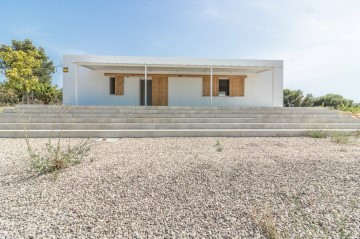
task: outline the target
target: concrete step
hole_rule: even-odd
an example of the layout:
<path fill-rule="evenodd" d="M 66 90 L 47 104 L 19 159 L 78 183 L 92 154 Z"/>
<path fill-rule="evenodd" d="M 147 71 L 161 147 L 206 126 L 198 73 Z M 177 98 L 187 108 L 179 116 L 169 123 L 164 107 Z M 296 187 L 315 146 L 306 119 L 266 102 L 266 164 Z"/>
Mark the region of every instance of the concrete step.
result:
<path fill-rule="evenodd" d="M 348 114 L 344 114 L 324 108 L 282 108 L 226 107 L 164 107 L 114 106 L 67 106 L 19 105 L 12 109 L 6 108 L 0 115 L 0 137 L 46 137 L 97 137 L 220 137 L 263 136 L 307 136 L 309 131 L 322 129 L 331 132 L 350 132 L 360 129 L 360 121 L 353 118 Z"/>
<path fill-rule="evenodd" d="M 277 109 L 292 110 L 328 110 L 328 108 L 322 107 L 240 107 L 236 106 L 232 107 L 226 107 L 222 106 L 220 107 L 212 106 L 214 107 L 206 106 L 207 107 L 199 106 L 142 106 L 125 106 L 93 105 L 83 105 L 79 106 L 73 105 L 74 106 L 54 105 L 39 105 L 33 104 L 35 105 L 17 105 L 11 108 L 22 109 L 79 109 L 99 109 L 103 110 L 112 109 L 117 109 L 150 110 L 195 110 L 193 109 L 200 110 L 204 110 L 208 109 L 213 110 L 229 110 L 233 109 L 238 110 L 238 109 L 251 110 L 273 110 Z"/>
<path fill-rule="evenodd" d="M 290 108 L 264 109 L 244 109 L 240 108 L 236 109 L 187 109 L 189 110 L 181 109 L 121 109 L 102 109 L 96 108 L 92 109 L 78 108 L 71 108 L 47 109 L 45 108 L 31 109 L 4 108 L 3 112 L 6 113 L 60 113 L 58 112 L 65 113 L 104 113 L 108 114 L 113 113 L 124 113 L 128 114 L 145 113 L 154 113 L 171 114 L 178 113 L 182 114 L 186 113 L 190 114 L 195 113 L 206 114 L 214 114 L 218 113 L 221 114 L 227 113 L 228 114 L 234 113 L 241 114 L 247 114 L 249 113 L 254 114 L 258 113 L 265 114 L 288 114 L 290 113 L 307 114 L 319 113 L 324 114 L 333 114 L 338 112 L 334 110 L 326 110 L 322 108 L 312 110 L 306 109 L 298 109 L 294 110 Z"/>
<path fill-rule="evenodd" d="M 250 122 L 257 123 L 356 123 L 360 122 L 360 121 L 353 118 L 340 118 L 320 117 L 316 118 L 300 117 L 288 119 L 288 118 L 251 118 L 246 117 L 242 118 L 99 118 L 79 118 L 63 117 L 53 118 L 49 117 L 35 118 L 23 118 L 19 117 L 15 118 L 11 117 L 0 117 L 0 123 L 68 123 L 252 123 Z"/>
<path fill-rule="evenodd" d="M 116 113 L 112 114 L 100 113 L 96 114 L 92 113 L 35 113 L 31 114 L 23 113 L 3 113 L 0 117 L 23 118 L 44 118 L 48 117 L 53 118 L 296 118 L 300 117 L 305 118 L 350 118 L 350 115 L 344 114 L 285 114 L 263 114 L 259 113 L 255 114 L 240 114 L 236 113 L 228 114 L 218 114 L 196 113 L 188 113 L 184 114 L 180 113 L 169 114 L 155 113 L 142 113 L 130 114 Z"/>
<path fill-rule="evenodd" d="M 96 129 L 94 130 L 129 129 L 311 129 L 360 129 L 360 123 L 255 123 L 250 123 L 180 123 L 106 123 L 0 123 L 0 130 L 14 130 L 18 129 L 35 130 L 49 130 L 54 129 L 59 130 L 64 129 L 89 130 Z"/>
<path fill-rule="evenodd" d="M 22 138 L 26 136 L 30 138 L 47 138 L 52 137 L 75 138 L 90 138 L 103 137 L 110 138 L 133 137 L 276 137 L 280 136 L 285 137 L 290 137 L 307 136 L 309 132 L 317 129 L 310 129 L 306 130 L 302 129 L 255 129 L 257 130 L 249 129 L 230 129 L 226 130 L 222 129 L 196 129 L 176 130 L 172 129 L 170 130 L 166 129 L 148 130 L 141 129 L 137 130 L 130 130 L 27 130 L 26 132 L 23 130 L 0 130 L 0 137 L 4 138 L 7 137 Z M 326 129 L 325 131 L 330 134 L 336 132 L 346 132 L 350 133 L 355 131 L 357 129 L 343 129 L 339 130 L 331 129 Z"/>

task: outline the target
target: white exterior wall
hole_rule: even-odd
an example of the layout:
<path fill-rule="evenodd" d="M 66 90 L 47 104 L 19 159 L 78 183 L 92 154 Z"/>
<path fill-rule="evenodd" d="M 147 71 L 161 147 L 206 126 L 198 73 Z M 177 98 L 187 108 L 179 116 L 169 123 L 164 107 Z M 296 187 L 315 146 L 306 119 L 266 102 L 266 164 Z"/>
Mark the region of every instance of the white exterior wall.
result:
<path fill-rule="evenodd" d="M 124 84 L 124 95 L 121 96 L 109 94 L 110 84 L 109 77 L 104 76 L 104 73 L 108 73 L 113 71 L 92 70 L 78 65 L 78 89 L 77 94 L 78 102 L 76 102 L 76 65 L 72 62 L 81 60 L 88 61 L 94 58 L 90 56 L 64 56 L 64 67 L 69 67 L 69 73 L 64 73 L 63 90 L 63 101 L 65 105 L 121 105 L 136 106 L 140 105 L 140 77 L 125 77 Z M 248 73 L 245 82 L 245 95 L 242 97 L 213 97 L 213 106 L 243 106 L 266 107 L 283 107 L 283 67 L 258 73 Z M 210 106 L 210 97 L 202 97 L 202 77 L 169 77 L 168 82 L 168 106 Z M 263 65 L 263 62 L 259 61 L 259 65 Z"/>
<path fill-rule="evenodd" d="M 228 96 L 224 97 L 213 96 L 213 106 L 241 106 L 282 107 L 283 103 L 282 86 L 282 82 L 281 78 L 274 78 L 274 89 L 276 89 L 274 96 L 274 100 L 273 102 L 272 85 L 272 70 L 256 74 L 248 74 L 245 80 L 245 93 L 243 97 L 232 97 Z M 202 78 L 191 77 L 169 77 L 168 90 L 168 101 L 170 106 L 210 106 L 210 97 L 202 97 Z"/>

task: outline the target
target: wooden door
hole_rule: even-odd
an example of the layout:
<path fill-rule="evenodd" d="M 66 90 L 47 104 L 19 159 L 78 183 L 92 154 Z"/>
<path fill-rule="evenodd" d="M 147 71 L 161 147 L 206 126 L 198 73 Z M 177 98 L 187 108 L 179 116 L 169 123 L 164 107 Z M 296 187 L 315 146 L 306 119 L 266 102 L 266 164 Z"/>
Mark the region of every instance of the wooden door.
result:
<path fill-rule="evenodd" d="M 152 78 L 152 105 L 155 106 L 167 106 L 168 104 L 168 79 L 167 75 L 153 75 Z"/>

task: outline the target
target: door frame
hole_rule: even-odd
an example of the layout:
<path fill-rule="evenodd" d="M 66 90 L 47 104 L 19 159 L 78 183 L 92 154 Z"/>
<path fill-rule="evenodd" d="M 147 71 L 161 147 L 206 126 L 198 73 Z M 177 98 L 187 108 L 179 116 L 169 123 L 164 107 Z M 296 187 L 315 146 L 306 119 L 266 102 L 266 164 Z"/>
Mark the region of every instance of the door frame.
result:
<path fill-rule="evenodd" d="M 152 106 L 152 80 L 151 78 L 147 78 L 147 86 L 151 93 L 150 96 L 148 93 L 147 96 L 147 106 Z M 140 78 L 139 81 L 139 106 L 145 106 L 145 102 L 144 100 L 144 105 L 142 105 L 142 82 L 144 82 L 144 89 L 145 87 L 145 78 Z M 150 81 L 150 85 L 149 83 Z M 149 88 L 150 86 L 150 90 Z M 149 100 L 150 98 L 150 102 Z"/>

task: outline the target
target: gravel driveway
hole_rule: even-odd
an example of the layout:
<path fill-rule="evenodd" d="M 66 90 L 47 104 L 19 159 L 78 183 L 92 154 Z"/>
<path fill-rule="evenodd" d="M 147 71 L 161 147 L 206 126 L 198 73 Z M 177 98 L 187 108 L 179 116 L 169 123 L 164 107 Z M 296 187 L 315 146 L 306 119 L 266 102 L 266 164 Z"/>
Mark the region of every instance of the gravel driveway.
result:
<path fill-rule="evenodd" d="M 360 238 L 360 144 L 338 144 L 326 139 L 298 138 L 218 138 L 222 151 L 218 150 L 215 138 L 146 138 L 102 141 L 91 140 L 91 155 L 83 163 L 60 172 L 56 180 L 53 174 L 35 176 L 29 170 L 25 139 L 0 139 L 0 238 L 152 238 L 156 237 L 197 238 L 318 238 L 338 238 L 349 233 L 349 238 Z M 47 139 L 32 139 L 30 143 L 39 148 L 44 147 Z M 72 139 L 72 144 L 78 140 Z"/>

